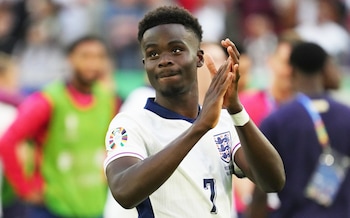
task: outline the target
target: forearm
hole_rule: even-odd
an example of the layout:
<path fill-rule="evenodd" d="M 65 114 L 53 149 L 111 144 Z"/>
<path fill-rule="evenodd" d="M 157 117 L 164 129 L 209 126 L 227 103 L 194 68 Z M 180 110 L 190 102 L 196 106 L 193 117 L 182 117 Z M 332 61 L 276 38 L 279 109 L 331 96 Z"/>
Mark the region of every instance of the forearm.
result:
<path fill-rule="evenodd" d="M 19 196 L 24 197 L 29 194 L 32 190 L 32 188 L 29 184 L 29 182 L 26 178 L 23 167 L 22 166 L 16 153 L 16 150 L 20 142 L 21 141 L 12 134 L 7 133 L 0 141 L 1 152 L 0 153 L 5 176 L 15 191 Z"/>
<path fill-rule="evenodd" d="M 173 141 L 162 150 L 154 155 L 149 157 L 142 161 L 139 161 L 120 173 L 120 169 L 115 166 L 123 167 L 121 163 L 123 158 L 118 159 L 109 164 L 107 168 L 107 176 L 110 188 L 115 198 L 123 207 L 130 208 L 134 207 L 140 203 L 146 198 L 160 187 L 173 173 L 188 153 L 203 135 L 208 131 L 195 124 Z M 127 165 L 132 163 L 126 163 Z"/>
<path fill-rule="evenodd" d="M 271 144 L 266 138 L 260 131 L 252 121 L 250 121 L 242 127 L 236 127 L 242 146 L 247 163 L 249 166 L 250 171 L 248 176 L 252 177 L 252 178 L 258 187 L 267 192 L 273 192 L 281 190 L 283 188 L 285 181 L 285 175 L 283 163 L 278 153 Z"/>

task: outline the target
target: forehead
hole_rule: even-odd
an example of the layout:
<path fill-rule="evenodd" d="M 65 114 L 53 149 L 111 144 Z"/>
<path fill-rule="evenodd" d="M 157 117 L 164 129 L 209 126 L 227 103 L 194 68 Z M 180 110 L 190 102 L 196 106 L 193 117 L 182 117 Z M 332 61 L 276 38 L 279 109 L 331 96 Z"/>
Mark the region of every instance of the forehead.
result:
<path fill-rule="evenodd" d="M 158 44 L 162 42 L 177 41 L 182 41 L 183 43 L 196 44 L 197 47 L 199 43 L 199 41 L 194 32 L 181 24 L 163 24 L 151 28 L 145 31 L 141 43 L 141 47 L 145 47 L 149 44 Z"/>

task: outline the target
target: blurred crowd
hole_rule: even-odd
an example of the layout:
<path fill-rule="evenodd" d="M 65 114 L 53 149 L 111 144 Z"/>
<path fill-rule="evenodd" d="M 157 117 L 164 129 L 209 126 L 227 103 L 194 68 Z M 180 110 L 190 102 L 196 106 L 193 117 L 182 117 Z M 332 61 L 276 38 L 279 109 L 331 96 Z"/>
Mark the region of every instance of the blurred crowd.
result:
<path fill-rule="evenodd" d="M 83 35 L 90 34 L 100 36 L 105 40 L 109 47 L 114 65 L 114 72 L 120 72 L 120 75 L 133 74 L 138 82 L 130 82 L 130 88 L 120 85 L 122 97 L 125 98 L 132 88 L 139 85 L 142 81 L 138 75 L 142 75 L 142 59 L 137 40 L 137 23 L 146 12 L 157 6 L 167 4 L 179 4 L 193 12 L 203 26 L 205 42 L 217 42 L 225 37 L 232 39 L 241 50 L 247 54 L 250 59 L 251 65 L 249 71 L 251 75 L 248 86 L 254 88 L 265 88 L 270 78 L 268 73 L 267 58 L 274 50 L 277 44 L 279 36 L 287 32 L 297 35 L 305 40 L 318 43 L 329 53 L 334 57 L 337 64 L 344 68 L 350 66 L 350 59 L 349 55 L 350 41 L 348 31 L 350 27 L 350 21 L 348 13 L 350 6 L 350 1 L 344 0 L 285 0 L 281 1 L 271 0 L 226 0 L 222 1 L 206 0 L 197 0 L 193 1 L 183 0 L 169 0 L 165 1 L 155 0 L 39 0 L 1 0 L 0 5 L 0 51 L 11 55 L 15 59 L 19 75 L 18 82 L 21 92 L 27 94 L 39 89 L 50 81 L 67 76 L 67 65 L 64 58 L 64 48 L 71 42 Z M 113 81 L 118 84 L 128 81 L 121 75 L 121 81 Z"/>
<path fill-rule="evenodd" d="M 185 0 L 0 0 L 0 114 L 0 137 L 16 116 L 15 108 L 30 94 L 41 89 L 51 82 L 58 80 L 67 80 L 71 75 L 72 67 L 67 60 L 67 46 L 81 37 L 92 35 L 102 38 L 108 49 L 110 61 L 105 73 L 100 80 L 124 102 L 132 91 L 141 86 L 146 87 L 151 95 L 154 91 L 147 85 L 142 63 L 142 56 L 137 38 L 138 22 L 148 11 L 158 6 L 175 4 L 185 7 L 197 17 L 203 28 L 203 45 L 207 46 L 208 53 L 214 52 L 214 48 L 209 48 L 224 38 L 230 38 L 236 45 L 241 53 L 240 71 L 241 75 L 240 91 L 245 104 L 256 103 L 256 99 L 252 102 L 247 95 L 258 90 L 267 90 L 274 98 L 274 104 L 291 96 L 291 81 L 288 62 L 292 44 L 297 41 L 313 42 L 321 46 L 331 57 L 331 68 L 340 84 L 330 88 L 333 96 L 344 103 L 350 105 L 350 35 L 350 0 Z M 237 181 L 239 191 L 235 194 L 238 199 L 237 206 L 242 212 L 251 199 L 252 185 L 245 182 L 241 184 Z M 269 103 L 265 112 L 260 110 L 252 113 L 263 113 L 256 118 L 258 123 L 270 112 L 272 107 Z M 132 105 L 143 105 L 137 98 Z"/>

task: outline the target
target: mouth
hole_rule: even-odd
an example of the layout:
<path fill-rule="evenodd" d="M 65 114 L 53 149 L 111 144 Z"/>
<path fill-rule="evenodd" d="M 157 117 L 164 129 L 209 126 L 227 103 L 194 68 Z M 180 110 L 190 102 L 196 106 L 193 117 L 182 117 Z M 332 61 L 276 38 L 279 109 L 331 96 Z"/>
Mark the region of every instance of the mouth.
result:
<path fill-rule="evenodd" d="M 166 72 L 162 72 L 157 75 L 157 78 L 160 79 L 166 78 L 173 77 L 177 75 L 179 75 L 179 73 L 174 71 L 164 71 Z"/>

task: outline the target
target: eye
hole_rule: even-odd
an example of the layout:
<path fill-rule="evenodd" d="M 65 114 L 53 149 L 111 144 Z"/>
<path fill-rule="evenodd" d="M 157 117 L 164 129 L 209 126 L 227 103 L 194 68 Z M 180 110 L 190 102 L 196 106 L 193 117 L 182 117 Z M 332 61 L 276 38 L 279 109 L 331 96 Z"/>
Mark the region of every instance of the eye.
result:
<path fill-rule="evenodd" d="M 175 48 L 171 51 L 175 54 L 177 54 L 181 52 L 182 51 L 184 51 L 180 48 Z"/>
<path fill-rule="evenodd" d="M 150 58 L 155 58 L 159 56 L 159 53 L 158 52 L 154 50 L 151 50 L 146 52 L 146 56 Z"/>
<path fill-rule="evenodd" d="M 158 52 L 153 51 L 149 52 L 149 55 L 147 56 L 152 57 L 156 57 L 160 55 L 157 53 Z"/>

